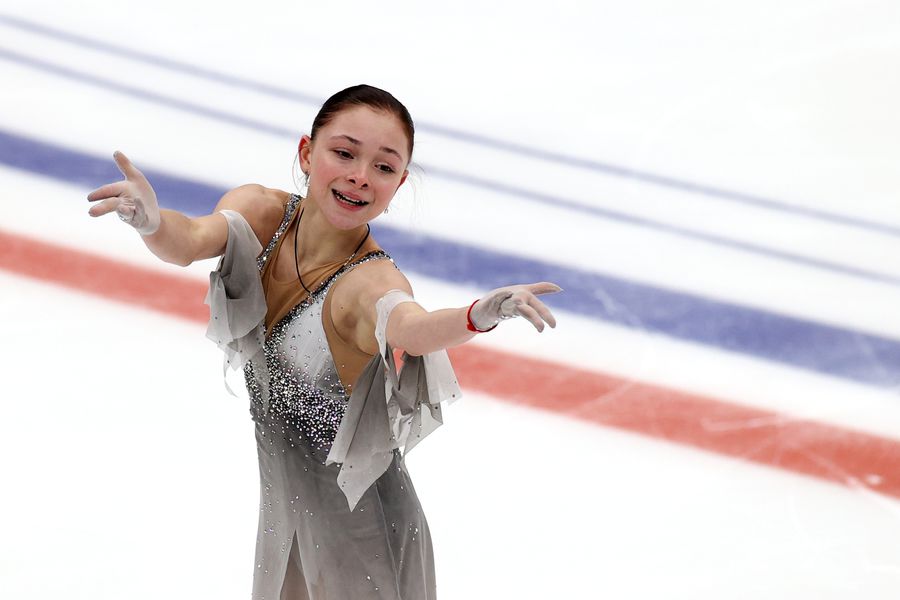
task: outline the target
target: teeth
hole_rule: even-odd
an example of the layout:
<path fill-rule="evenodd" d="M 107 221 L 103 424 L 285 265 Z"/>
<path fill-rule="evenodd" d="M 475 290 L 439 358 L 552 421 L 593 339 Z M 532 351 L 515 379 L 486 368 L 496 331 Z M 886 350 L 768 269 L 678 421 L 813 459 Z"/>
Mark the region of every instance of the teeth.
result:
<path fill-rule="evenodd" d="M 334 194 L 340 199 L 353 205 L 362 206 L 368 203 L 367 202 L 361 201 L 357 201 L 349 198 L 344 195 L 336 190 L 333 190 Z"/>

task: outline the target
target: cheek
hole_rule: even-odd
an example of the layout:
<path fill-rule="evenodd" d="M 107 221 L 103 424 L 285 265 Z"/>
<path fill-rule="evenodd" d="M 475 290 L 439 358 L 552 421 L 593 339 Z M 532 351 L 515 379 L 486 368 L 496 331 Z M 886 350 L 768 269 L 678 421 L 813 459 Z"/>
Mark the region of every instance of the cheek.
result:
<path fill-rule="evenodd" d="M 390 199 L 394 195 L 398 188 L 398 181 L 395 181 L 392 177 L 392 179 L 380 182 L 379 181 L 378 187 L 379 193 L 386 199 Z"/>
<path fill-rule="evenodd" d="M 336 175 L 336 170 L 334 165 L 327 159 L 320 159 L 320 160 L 313 162 L 311 167 L 314 175 L 318 180 L 323 182 L 332 180 Z"/>

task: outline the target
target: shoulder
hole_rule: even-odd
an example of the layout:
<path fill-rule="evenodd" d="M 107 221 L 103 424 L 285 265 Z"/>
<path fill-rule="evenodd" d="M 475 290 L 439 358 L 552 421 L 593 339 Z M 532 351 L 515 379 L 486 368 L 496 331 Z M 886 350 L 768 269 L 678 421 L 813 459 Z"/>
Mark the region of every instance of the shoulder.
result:
<path fill-rule="evenodd" d="M 346 319 L 347 324 L 354 324 L 359 317 L 370 317 L 374 327 L 375 303 L 390 290 L 398 289 L 413 294 L 410 282 L 391 260 L 384 258 L 376 260 L 371 260 L 358 265 L 341 277 L 335 284 L 331 293 L 334 297 L 332 306 L 338 309 L 333 316 L 336 322 Z"/>
<path fill-rule="evenodd" d="M 413 290 L 408 280 L 390 259 L 382 258 L 375 260 L 369 260 L 358 265 L 344 275 L 339 281 L 340 287 L 348 296 L 358 298 L 362 304 L 372 304 L 387 292 L 393 289 L 400 289 L 411 294 Z"/>
<path fill-rule="evenodd" d="M 377 318 L 376 303 L 388 292 L 397 288 L 413 295 L 409 281 L 390 259 L 380 259 L 364 262 L 343 275 L 336 283 L 332 290 L 331 317 L 337 332 L 342 338 L 351 342 L 363 353 L 373 355 L 378 352 L 378 345 L 374 335 Z"/>
<path fill-rule="evenodd" d="M 288 192 L 280 190 L 268 188 L 258 184 L 246 184 L 233 189 L 222 196 L 214 211 L 233 210 L 241 214 L 251 227 L 262 245 L 265 246 L 272 237 L 283 219 L 286 205 L 291 196 Z"/>

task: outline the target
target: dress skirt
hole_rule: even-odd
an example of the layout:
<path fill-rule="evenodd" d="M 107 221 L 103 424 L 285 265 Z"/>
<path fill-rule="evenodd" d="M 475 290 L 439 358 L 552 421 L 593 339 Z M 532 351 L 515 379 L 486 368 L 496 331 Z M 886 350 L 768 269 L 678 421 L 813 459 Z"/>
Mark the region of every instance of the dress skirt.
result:
<path fill-rule="evenodd" d="M 432 542 L 427 522 L 401 454 L 396 450 L 391 465 L 362 496 L 352 512 L 348 507 L 347 499 L 337 483 L 339 465 L 325 465 L 321 454 L 305 447 L 294 431 L 280 419 L 258 414 L 255 418 L 260 474 L 260 508 L 253 591 L 253 599 L 310 600 L 433 600 L 436 596 Z"/>
<path fill-rule="evenodd" d="M 429 528 L 403 460 L 406 453 L 442 422 L 440 404 L 460 396 L 456 381 L 445 352 L 407 358 L 402 371 L 396 370 L 392 351 L 385 341 L 386 322 L 393 306 L 413 299 L 400 291 L 389 292 L 377 305 L 376 335 L 380 349 L 353 385 L 353 394 L 348 396 L 339 378 L 322 325 L 322 306 L 331 286 L 341 276 L 366 261 L 391 259 L 382 251 L 374 252 L 342 267 L 272 327 L 267 337 L 264 322 L 267 308 L 259 274 L 300 199 L 288 204 L 283 224 L 264 251 L 246 220 L 237 211 L 221 211 L 228 223 L 228 239 L 222 260 L 210 277 L 210 323 L 206 334 L 226 353 L 226 368 L 243 369 L 250 400 L 250 412 L 254 422 L 260 473 L 260 504 L 253 579 L 253 600 L 434 600 L 436 596 L 432 542 Z"/>

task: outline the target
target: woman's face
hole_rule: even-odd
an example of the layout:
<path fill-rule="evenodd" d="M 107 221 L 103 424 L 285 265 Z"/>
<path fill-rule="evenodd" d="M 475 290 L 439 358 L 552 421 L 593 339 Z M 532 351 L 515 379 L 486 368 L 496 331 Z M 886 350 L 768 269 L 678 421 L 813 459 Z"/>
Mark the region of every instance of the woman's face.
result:
<path fill-rule="evenodd" d="M 318 130 L 315 142 L 304 136 L 300 143 L 300 165 L 309 175 L 308 198 L 317 204 L 330 223 L 338 229 L 353 229 L 375 218 L 387 208 L 399 186 L 404 182 L 408 174 L 406 167 L 409 161 L 407 136 L 399 120 L 389 113 L 374 110 L 363 105 L 339 112 L 329 123 Z"/>

